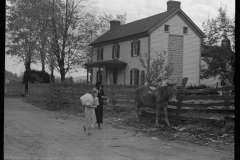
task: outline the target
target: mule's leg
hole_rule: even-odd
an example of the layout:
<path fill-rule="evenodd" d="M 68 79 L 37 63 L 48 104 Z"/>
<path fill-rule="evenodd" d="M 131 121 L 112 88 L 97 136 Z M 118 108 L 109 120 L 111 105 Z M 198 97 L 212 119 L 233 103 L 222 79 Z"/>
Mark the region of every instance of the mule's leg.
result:
<path fill-rule="evenodd" d="M 164 111 L 165 121 L 169 127 L 170 126 L 172 125 L 169 123 L 168 114 L 168 104 L 164 103 L 163 106 Z"/>
<path fill-rule="evenodd" d="M 156 118 L 155 123 L 156 121 L 156 126 L 159 127 L 159 121 L 158 123 L 159 119 L 159 113 L 161 105 L 160 104 L 156 104 Z"/>
<path fill-rule="evenodd" d="M 140 122 L 139 114 L 141 105 L 142 105 L 142 103 L 139 98 L 138 100 L 137 98 L 136 103 L 136 114 L 137 122 Z"/>

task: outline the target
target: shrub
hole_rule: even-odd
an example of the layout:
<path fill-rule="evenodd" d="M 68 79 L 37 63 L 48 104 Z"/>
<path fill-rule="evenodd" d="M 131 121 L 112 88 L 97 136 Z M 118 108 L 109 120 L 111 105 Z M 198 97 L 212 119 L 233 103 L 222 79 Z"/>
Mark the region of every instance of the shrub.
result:
<path fill-rule="evenodd" d="M 28 83 L 26 82 L 30 81 L 30 83 L 50 83 L 50 78 L 48 73 L 46 72 L 39 71 L 35 70 L 31 70 L 30 72 L 26 72 L 25 70 L 23 77 L 22 83 Z"/>
<path fill-rule="evenodd" d="M 196 86 L 194 83 L 194 85 L 190 84 L 192 85 L 186 87 L 187 90 L 191 90 L 204 89 L 211 88 L 211 87 L 204 85 L 200 85 Z M 216 91 L 214 92 L 203 93 L 189 94 L 185 94 L 188 95 L 216 95 L 220 94 Z"/>

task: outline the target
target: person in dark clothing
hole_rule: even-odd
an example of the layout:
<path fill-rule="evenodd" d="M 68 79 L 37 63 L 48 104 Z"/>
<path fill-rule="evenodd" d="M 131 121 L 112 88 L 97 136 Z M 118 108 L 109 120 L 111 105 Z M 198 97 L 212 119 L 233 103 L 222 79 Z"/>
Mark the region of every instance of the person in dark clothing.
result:
<path fill-rule="evenodd" d="M 103 89 L 103 84 L 102 86 L 101 82 L 97 82 L 96 85 L 96 89 L 98 90 L 98 94 L 97 96 L 99 100 L 99 104 L 95 110 L 97 121 L 99 130 L 100 129 L 102 129 L 100 124 L 103 123 L 103 102 L 102 98 L 105 97 Z"/>

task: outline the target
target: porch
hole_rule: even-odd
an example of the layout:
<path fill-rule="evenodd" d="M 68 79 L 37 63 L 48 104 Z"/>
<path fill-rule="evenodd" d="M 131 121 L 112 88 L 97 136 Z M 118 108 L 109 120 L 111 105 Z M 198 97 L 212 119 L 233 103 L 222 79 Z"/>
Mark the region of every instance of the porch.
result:
<path fill-rule="evenodd" d="M 102 61 L 92 62 L 84 64 L 87 67 L 87 76 L 90 71 L 91 75 L 90 82 L 90 84 L 94 84 L 97 82 L 102 82 L 102 84 L 107 85 L 120 85 L 118 84 L 126 85 L 125 79 L 126 75 L 126 69 L 127 63 L 115 59 L 113 60 Z M 89 84 L 89 81 L 88 76 L 87 77 L 87 84 Z"/>

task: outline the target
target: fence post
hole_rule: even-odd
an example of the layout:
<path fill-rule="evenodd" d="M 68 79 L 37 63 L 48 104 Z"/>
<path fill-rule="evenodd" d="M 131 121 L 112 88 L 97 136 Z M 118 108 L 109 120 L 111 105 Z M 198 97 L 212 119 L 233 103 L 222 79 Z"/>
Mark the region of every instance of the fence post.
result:
<path fill-rule="evenodd" d="M 189 78 L 185 77 L 182 79 L 182 83 L 180 89 L 181 90 L 185 89 L 188 79 Z M 177 116 L 181 114 L 180 113 L 181 106 L 178 105 L 177 107 L 176 114 Z M 181 98 L 183 94 L 182 93 L 179 97 L 178 103 L 182 103 L 182 98 Z"/>
<path fill-rule="evenodd" d="M 226 86 L 225 84 L 222 88 L 222 93 L 224 94 L 221 94 L 225 96 L 224 97 L 226 97 L 226 95 L 229 95 L 228 93 L 230 92 L 228 90 L 227 92 Z M 228 103 L 231 102 L 227 99 L 228 98 L 224 98 L 224 102 L 227 104 L 224 106 L 224 109 L 229 109 Z"/>
<path fill-rule="evenodd" d="M 31 89 L 30 85 L 29 80 L 27 83 L 27 95 L 29 95 L 30 87 Z"/>
<path fill-rule="evenodd" d="M 14 82 L 13 84 L 14 88 L 13 86 L 14 90 L 13 92 L 16 93 L 15 84 Z"/>
<path fill-rule="evenodd" d="M 110 92 L 112 99 L 112 103 L 115 107 L 116 103 L 115 96 L 113 84 L 113 77 L 111 74 L 110 79 L 111 91 Z"/>

